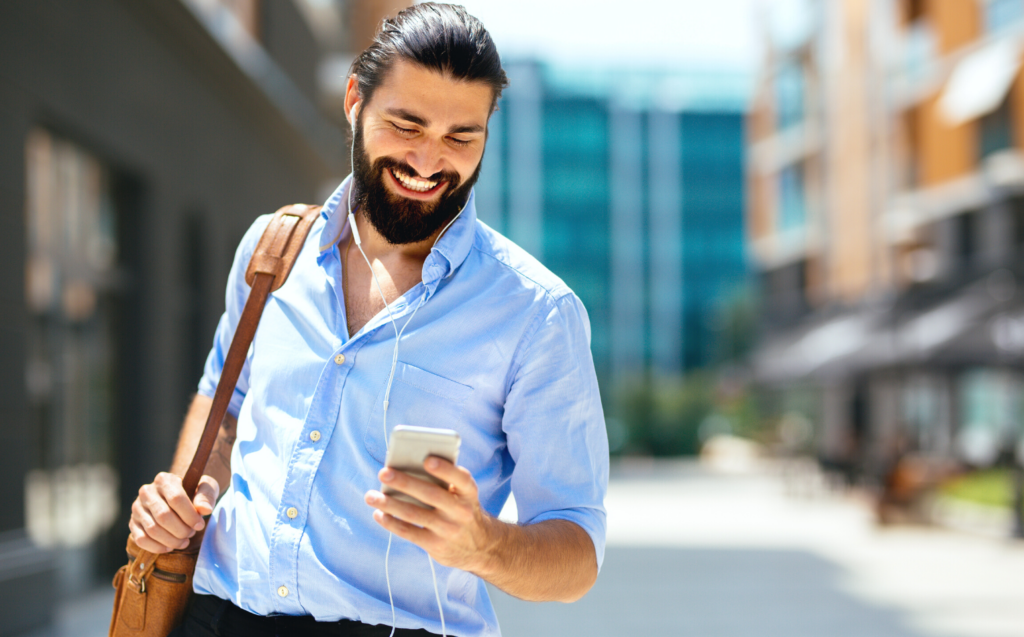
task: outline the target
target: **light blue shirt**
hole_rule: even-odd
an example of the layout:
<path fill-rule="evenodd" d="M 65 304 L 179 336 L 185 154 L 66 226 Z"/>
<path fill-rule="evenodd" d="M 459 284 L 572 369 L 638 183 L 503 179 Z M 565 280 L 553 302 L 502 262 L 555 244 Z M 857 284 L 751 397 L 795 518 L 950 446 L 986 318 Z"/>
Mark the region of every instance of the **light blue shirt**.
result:
<path fill-rule="evenodd" d="M 220 596 L 255 614 L 311 615 L 322 622 L 347 618 L 370 624 L 392 624 L 385 575 L 387 532 L 374 521 L 364 492 L 379 488 L 378 473 L 384 462 L 383 396 L 392 359 L 395 334 L 386 311 L 382 311 L 354 335 L 348 335 L 338 242 L 348 237 L 345 181 L 325 204 L 285 284 L 269 298 L 229 409 L 238 418 L 237 439 L 231 455 L 232 480 L 210 518 L 194 578 L 196 592 Z M 477 219 L 472 195 L 461 217 L 445 233 L 424 262 L 421 282 L 390 304 L 400 330 L 425 294 L 425 301 L 403 333 L 388 411 L 387 428 L 400 424 L 456 429 L 462 437 L 459 461 L 477 480 L 482 508 L 496 516 L 513 492 L 521 525 L 560 518 L 580 525 L 592 538 L 599 566 L 604 555 L 606 520 L 603 504 L 608 476 L 608 449 L 603 414 L 589 344 L 589 320 L 582 304 L 566 285 L 527 253 Z M 390 553 L 390 576 L 398 627 L 442 632 L 427 555 L 420 547 L 395 536 Z M 483 581 L 469 572 L 437 566 L 437 582 L 449 635 L 500 635 L 500 630 Z M 236 253 L 227 286 L 226 303 L 198 392 L 212 397 L 236 325 L 249 292 L 243 273 L 269 217 L 260 217 L 246 233 Z"/>

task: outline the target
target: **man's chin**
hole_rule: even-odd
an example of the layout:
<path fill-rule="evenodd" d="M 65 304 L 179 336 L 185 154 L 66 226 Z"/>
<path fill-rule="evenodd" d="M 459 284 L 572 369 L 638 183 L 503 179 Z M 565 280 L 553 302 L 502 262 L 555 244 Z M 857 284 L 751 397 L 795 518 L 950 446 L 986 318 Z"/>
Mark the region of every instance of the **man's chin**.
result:
<path fill-rule="evenodd" d="M 408 197 L 397 193 L 388 192 L 387 203 L 392 210 L 400 210 L 404 211 L 405 215 L 414 215 L 417 217 L 424 217 L 433 213 L 439 204 L 440 199 L 425 201 Z"/>

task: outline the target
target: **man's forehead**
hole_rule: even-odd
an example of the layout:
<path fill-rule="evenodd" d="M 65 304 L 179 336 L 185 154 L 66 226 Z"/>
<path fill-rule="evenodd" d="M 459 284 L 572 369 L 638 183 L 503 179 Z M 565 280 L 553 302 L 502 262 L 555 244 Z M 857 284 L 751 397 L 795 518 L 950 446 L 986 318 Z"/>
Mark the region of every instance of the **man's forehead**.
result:
<path fill-rule="evenodd" d="M 396 116 L 414 115 L 415 118 L 404 117 L 409 121 L 424 120 L 427 125 L 443 119 L 446 125 L 457 119 L 461 125 L 485 126 L 490 114 L 494 96 L 493 88 L 486 81 L 458 79 L 408 60 L 401 59 L 396 61 L 388 71 L 383 81 L 373 94 L 369 103 L 383 112 Z"/>

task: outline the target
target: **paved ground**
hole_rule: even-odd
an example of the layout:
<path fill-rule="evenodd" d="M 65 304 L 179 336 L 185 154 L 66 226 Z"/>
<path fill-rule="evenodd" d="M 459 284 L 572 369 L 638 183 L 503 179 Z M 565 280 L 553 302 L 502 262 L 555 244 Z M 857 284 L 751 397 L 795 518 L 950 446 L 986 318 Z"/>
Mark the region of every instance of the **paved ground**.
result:
<path fill-rule="evenodd" d="M 802 482 L 795 497 L 775 469 L 739 475 L 712 472 L 689 461 L 626 465 L 615 472 L 608 496 L 609 544 L 600 580 L 586 597 L 573 605 L 524 603 L 493 590 L 492 595 L 506 637 L 656 635 L 706 637 L 1018 637 L 1024 636 L 1024 543 L 938 530 L 906 528 L 878 530 L 867 506 L 851 497 L 828 493 L 815 482 Z M 110 593 L 101 590 L 61 609 L 57 625 L 30 637 L 88 637 L 104 635 L 109 621 Z"/>
<path fill-rule="evenodd" d="M 1024 635 L 1024 543 L 921 528 L 878 529 L 865 503 L 832 493 L 815 483 L 786 486 L 776 470 L 744 475 L 716 474 L 689 462 L 625 467 L 612 482 L 606 503 L 609 514 L 609 545 L 601 575 L 592 592 L 575 604 L 528 604 L 494 591 L 494 602 L 506 637 L 562 635 L 669 635 L 739 637 L 1019 637 Z"/>

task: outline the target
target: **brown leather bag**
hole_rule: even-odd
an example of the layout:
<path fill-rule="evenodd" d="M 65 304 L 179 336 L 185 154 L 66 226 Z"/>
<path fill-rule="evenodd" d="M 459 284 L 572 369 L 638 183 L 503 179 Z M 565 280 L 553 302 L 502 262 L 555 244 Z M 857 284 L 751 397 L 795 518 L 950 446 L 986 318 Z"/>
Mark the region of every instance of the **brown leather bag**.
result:
<path fill-rule="evenodd" d="M 192 501 L 210 455 L 268 296 L 284 283 L 310 229 L 320 212 L 320 207 L 296 204 L 278 209 L 261 238 L 247 267 L 246 280 L 251 289 L 230 346 L 203 433 L 192 461 L 181 482 L 186 493 Z M 188 548 L 164 554 L 154 554 L 139 548 L 130 536 L 127 544 L 128 564 L 120 568 L 112 581 L 116 591 L 109 637 L 164 637 L 181 623 L 192 592 L 192 579 L 203 535 L 199 532 L 192 537 Z"/>

